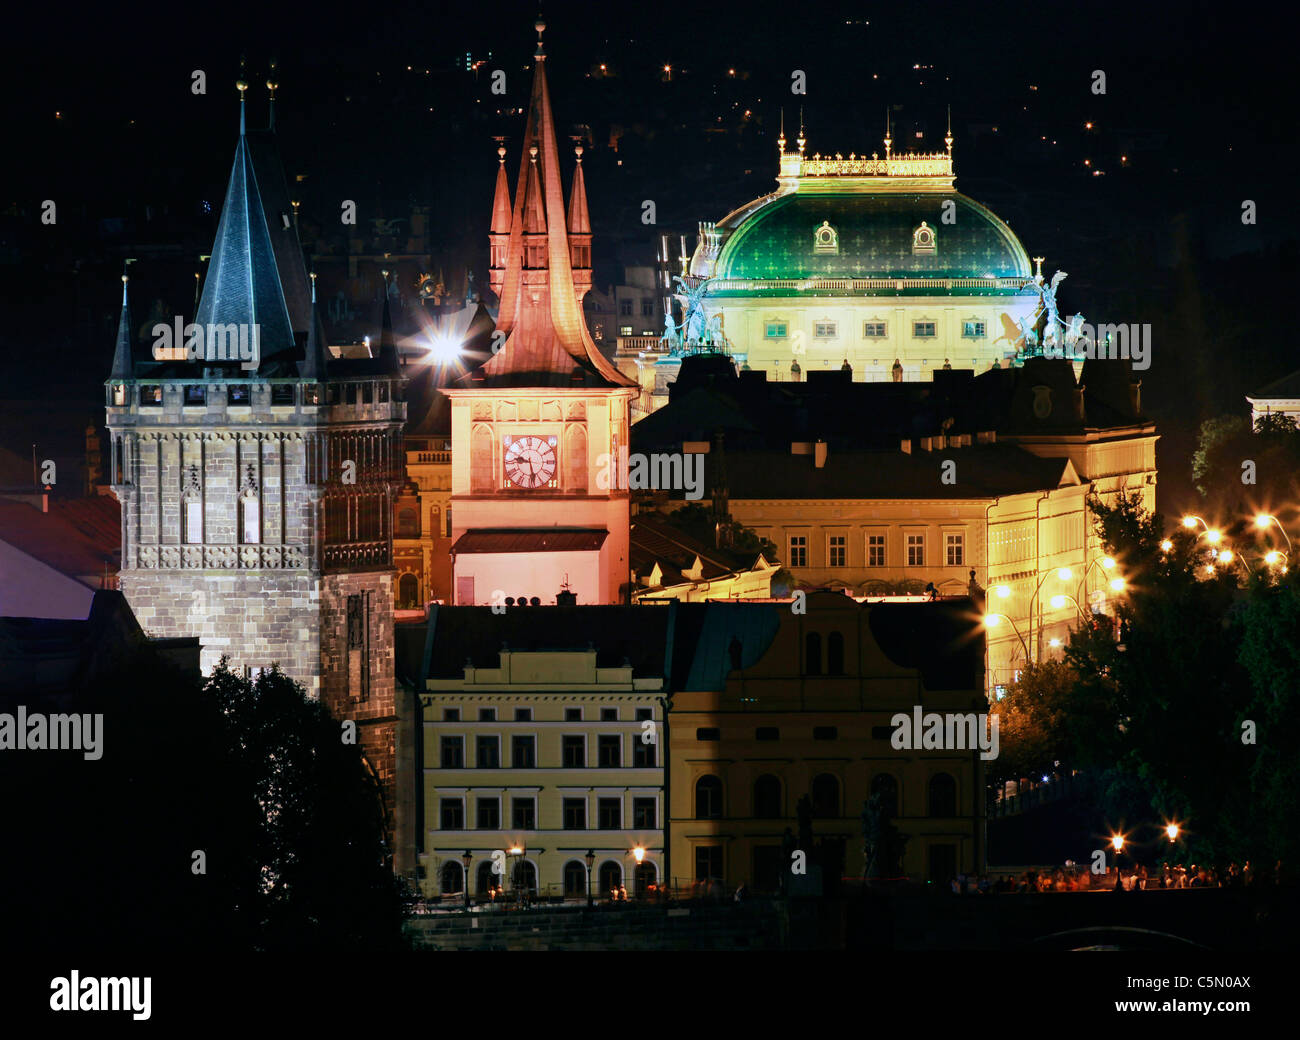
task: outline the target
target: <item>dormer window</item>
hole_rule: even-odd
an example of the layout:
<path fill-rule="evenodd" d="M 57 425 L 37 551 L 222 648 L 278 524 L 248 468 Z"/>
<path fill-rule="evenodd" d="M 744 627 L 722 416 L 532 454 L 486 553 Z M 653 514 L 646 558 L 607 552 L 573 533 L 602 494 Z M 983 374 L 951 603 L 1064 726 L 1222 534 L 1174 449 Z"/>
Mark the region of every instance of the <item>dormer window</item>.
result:
<path fill-rule="evenodd" d="M 926 221 L 922 221 L 920 225 L 913 231 L 913 240 L 912 251 L 914 255 L 934 255 L 937 251 L 937 247 L 934 229 L 930 227 Z"/>
<path fill-rule="evenodd" d="M 826 220 L 814 233 L 814 245 L 813 250 L 815 254 L 839 254 L 838 233 Z"/>

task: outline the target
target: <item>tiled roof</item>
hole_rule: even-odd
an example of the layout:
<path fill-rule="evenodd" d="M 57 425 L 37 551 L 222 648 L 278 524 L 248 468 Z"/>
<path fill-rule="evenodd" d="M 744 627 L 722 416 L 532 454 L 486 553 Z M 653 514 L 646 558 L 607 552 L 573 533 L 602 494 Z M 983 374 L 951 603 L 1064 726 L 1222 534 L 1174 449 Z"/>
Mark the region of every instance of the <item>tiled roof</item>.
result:
<path fill-rule="evenodd" d="M 106 570 L 111 573 L 117 570 L 120 538 L 110 547 L 101 535 L 86 535 L 80 528 L 78 523 L 56 511 L 45 513 L 27 504 L 0 501 L 0 539 L 65 575 L 78 578 L 102 575 Z"/>

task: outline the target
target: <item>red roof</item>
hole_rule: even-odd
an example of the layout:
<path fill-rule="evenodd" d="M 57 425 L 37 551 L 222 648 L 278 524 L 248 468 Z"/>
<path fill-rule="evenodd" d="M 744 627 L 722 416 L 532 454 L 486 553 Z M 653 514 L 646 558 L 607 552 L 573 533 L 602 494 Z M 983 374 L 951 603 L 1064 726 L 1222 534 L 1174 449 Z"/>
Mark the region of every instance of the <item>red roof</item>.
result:
<path fill-rule="evenodd" d="M 26 503 L 0 502 L 0 540 L 64 574 L 75 577 L 101 576 L 106 570 L 111 574 L 117 572 L 120 536 L 107 548 L 83 534 L 76 525 L 57 512 L 45 513 Z"/>
<path fill-rule="evenodd" d="M 542 528 L 538 529 L 476 530 L 467 531 L 452 546 L 452 554 L 477 553 L 505 553 L 583 551 L 597 551 L 609 535 L 606 529 L 575 529 Z"/>

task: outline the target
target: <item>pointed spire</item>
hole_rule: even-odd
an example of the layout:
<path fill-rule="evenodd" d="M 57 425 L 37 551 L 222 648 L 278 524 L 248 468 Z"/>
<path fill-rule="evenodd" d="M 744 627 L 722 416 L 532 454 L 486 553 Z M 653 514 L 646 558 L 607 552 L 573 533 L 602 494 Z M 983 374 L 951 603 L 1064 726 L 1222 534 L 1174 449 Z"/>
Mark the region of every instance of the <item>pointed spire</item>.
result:
<path fill-rule="evenodd" d="M 295 346 L 292 325 L 252 155 L 245 131 L 244 93 L 248 84 L 241 79 L 238 85 L 240 92 L 240 131 L 233 166 L 196 319 L 197 325 L 230 325 L 257 327 L 261 359 Z"/>
<path fill-rule="evenodd" d="M 798 151 L 801 156 L 804 154 L 806 143 L 803 115 L 803 108 L 801 104 L 800 108 L 799 125 L 799 135 L 797 139 Z"/>
<path fill-rule="evenodd" d="M 323 330 L 316 304 L 316 274 L 313 270 L 310 275 L 311 283 L 311 322 L 306 343 L 305 354 L 299 373 L 301 378 L 320 382 L 326 378 L 328 358 Z"/>
<path fill-rule="evenodd" d="M 784 155 L 785 151 L 786 139 L 784 129 L 784 110 L 782 106 L 780 113 L 780 131 L 778 141 L 778 146 L 779 154 Z"/>
<path fill-rule="evenodd" d="M 947 105 L 947 126 L 945 138 L 944 138 L 948 154 L 951 156 L 954 138 L 953 137 L 951 123 L 951 105 Z"/>
<path fill-rule="evenodd" d="M 886 131 L 884 139 L 885 153 L 886 159 L 890 158 L 892 144 L 892 140 L 890 126 L 890 112 L 888 104 L 886 110 Z"/>
<path fill-rule="evenodd" d="M 121 277 L 123 286 L 122 303 L 114 357 L 110 375 L 110 379 L 133 379 L 134 373 L 131 327 L 127 286 L 129 278 L 125 272 Z"/>
<path fill-rule="evenodd" d="M 248 87 L 248 83 L 244 75 L 245 69 L 245 61 L 241 57 L 241 64 L 240 77 L 237 81 L 236 88 L 239 92 L 240 100 L 240 126 L 239 130 L 241 139 L 245 136 L 246 130 L 245 97 Z"/>
<path fill-rule="evenodd" d="M 269 94 L 269 104 L 268 127 L 270 131 L 274 132 L 275 128 L 275 93 L 278 86 L 276 74 L 276 61 L 270 63 L 269 75 L 266 84 Z"/>
<path fill-rule="evenodd" d="M 545 203 L 541 188 L 537 160 L 539 149 L 535 143 L 529 148 L 530 162 L 527 174 L 524 203 L 524 232 L 529 233 L 542 233 L 546 231 L 546 220 Z"/>
<path fill-rule="evenodd" d="M 567 228 L 570 234 L 591 234 L 591 229 L 582 163 L 583 146 L 579 143 L 574 146 L 577 159 L 569 203 Z"/>
<path fill-rule="evenodd" d="M 392 375 L 400 374 L 400 361 L 396 347 L 389 300 L 388 281 L 388 271 L 383 271 L 384 283 L 383 305 L 379 351 L 377 356 L 380 370 L 383 374 Z"/>
<path fill-rule="evenodd" d="M 496 181 L 490 230 L 494 234 L 509 234 L 511 227 L 511 207 L 508 180 L 504 165 L 506 153 L 506 149 L 503 143 L 499 143 L 497 151 L 499 159 L 499 166 Z"/>

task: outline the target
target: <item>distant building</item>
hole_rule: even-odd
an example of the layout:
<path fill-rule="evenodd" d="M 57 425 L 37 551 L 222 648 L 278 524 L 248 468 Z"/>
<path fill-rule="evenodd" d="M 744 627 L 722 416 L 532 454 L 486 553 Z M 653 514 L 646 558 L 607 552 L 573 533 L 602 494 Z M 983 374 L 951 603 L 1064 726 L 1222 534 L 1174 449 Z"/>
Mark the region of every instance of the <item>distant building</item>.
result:
<path fill-rule="evenodd" d="M 1265 415 L 1283 415 L 1300 426 L 1300 371 L 1296 371 L 1269 384 L 1246 397 L 1251 406 L 1251 419 L 1252 427 Z"/>
<path fill-rule="evenodd" d="M 777 564 L 766 559 L 761 551 L 744 552 L 707 545 L 690 536 L 664 516 L 653 513 L 639 513 L 632 519 L 631 532 L 632 597 L 634 602 L 654 600 L 676 600 L 684 602 L 701 602 L 712 600 L 766 599 L 773 596 L 772 581 L 778 570 Z"/>

